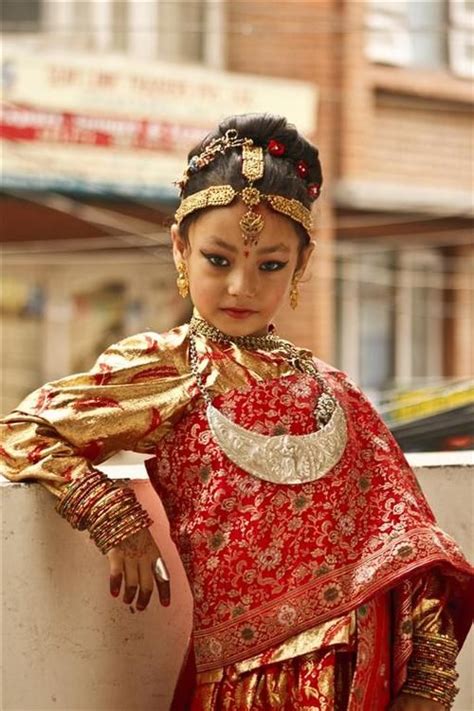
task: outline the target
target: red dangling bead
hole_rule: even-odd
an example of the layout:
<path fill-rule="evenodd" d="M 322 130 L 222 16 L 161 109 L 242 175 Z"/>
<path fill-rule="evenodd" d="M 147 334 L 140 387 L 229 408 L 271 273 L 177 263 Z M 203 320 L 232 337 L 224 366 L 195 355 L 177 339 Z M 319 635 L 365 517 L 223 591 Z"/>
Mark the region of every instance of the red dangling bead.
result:
<path fill-rule="evenodd" d="M 296 164 L 296 169 L 299 175 L 302 179 L 304 179 L 308 176 L 309 170 L 309 168 L 306 162 L 302 160 L 301 160 Z"/>
<path fill-rule="evenodd" d="M 311 199 L 315 200 L 319 197 L 321 190 L 321 188 L 320 184 L 315 183 L 308 185 L 308 194 Z"/>
<path fill-rule="evenodd" d="M 281 142 L 275 139 L 271 139 L 267 145 L 268 151 L 270 154 L 278 157 L 283 155 L 285 153 L 286 149 L 285 145 Z"/>

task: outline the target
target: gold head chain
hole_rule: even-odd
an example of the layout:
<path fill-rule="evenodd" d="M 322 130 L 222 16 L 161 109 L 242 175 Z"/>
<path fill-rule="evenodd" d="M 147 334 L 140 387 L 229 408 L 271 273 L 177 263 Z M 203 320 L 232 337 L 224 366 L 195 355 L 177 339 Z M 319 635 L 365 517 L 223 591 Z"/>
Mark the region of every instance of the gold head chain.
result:
<path fill-rule="evenodd" d="M 264 177 L 264 157 L 263 148 L 255 145 L 251 138 L 239 138 L 236 129 L 229 129 L 224 136 L 212 140 L 198 156 L 193 156 L 182 177 L 176 184 L 183 190 L 191 175 L 197 172 L 230 149 L 242 147 L 242 173 L 248 184 L 241 190 L 236 190 L 230 185 L 213 185 L 184 198 L 175 214 L 175 222 L 179 225 L 185 217 L 196 211 L 204 208 L 230 205 L 236 197 L 240 198 L 248 209 L 239 221 L 245 246 L 257 245 L 259 236 L 264 226 L 264 218 L 257 208 L 264 200 L 274 210 L 291 218 L 303 226 L 309 234 L 313 228 L 312 217 L 309 209 L 296 199 L 274 194 L 266 194 L 254 186 L 254 182 Z"/>

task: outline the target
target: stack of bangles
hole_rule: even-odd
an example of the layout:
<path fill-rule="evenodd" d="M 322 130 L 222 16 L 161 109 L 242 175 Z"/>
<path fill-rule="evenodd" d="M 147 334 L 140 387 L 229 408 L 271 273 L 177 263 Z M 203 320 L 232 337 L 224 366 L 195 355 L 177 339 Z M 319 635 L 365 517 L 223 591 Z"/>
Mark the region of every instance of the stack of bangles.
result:
<path fill-rule="evenodd" d="M 74 481 L 69 485 L 65 494 L 57 504 L 56 509 L 61 516 L 67 520 L 75 528 L 89 531 L 91 537 L 102 553 L 106 553 L 126 538 L 151 525 L 153 521 L 137 500 L 133 491 L 118 485 L 108 479 L 102 472 L 95 470 L 88 474 Z"/>
<path fill-rule="evenodd" d="M 458 644 L 450 635 L 432 634 L 425 634 L 417 633 L 413 640 L 413 652 L 408 665 L 408 679 L 402 690 L 403 692 L 410 693 L 430 699 L 439 703 L 450 709 L 458 690 L 455 684 L 458 675 L 455 670 L 456 657 L 458 653 Z"/>

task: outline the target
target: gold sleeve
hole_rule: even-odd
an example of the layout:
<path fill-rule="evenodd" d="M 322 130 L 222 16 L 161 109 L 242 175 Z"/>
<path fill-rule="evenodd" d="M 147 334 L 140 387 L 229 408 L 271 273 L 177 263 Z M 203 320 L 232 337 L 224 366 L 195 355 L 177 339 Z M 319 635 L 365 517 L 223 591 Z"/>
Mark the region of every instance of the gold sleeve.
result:
<path fill-rule="evenodd" d="M 1 421 L 2 446 L 0 450 L 1 474 L 11 481 L 37 480 L 59 498 L 63 495 L 69 483 L 91 473 L 95 466 L 122 449 L 142 452 L 153 451 L 155 444 L 170 428 L 189 402 L 189 372 L 185 364 L 185 337 L 184 326 L 164 334 L 144 333 L 126 339 L 110 347 L 102 354 L 89 372 L 72 375 L 45 385 L 26 397 L 15 410 Z"/>
<path fill-rule="evenodd" d="M 418 589 L 415 593 L 414 606 L 412 614 L 414 634 L 442 634 L 451 635 L 455 640 L 452 620 L 447 608 L 450 596 L 451 579 L 441 575 L 437 570 L 424 574 L 421 580 Z"/>

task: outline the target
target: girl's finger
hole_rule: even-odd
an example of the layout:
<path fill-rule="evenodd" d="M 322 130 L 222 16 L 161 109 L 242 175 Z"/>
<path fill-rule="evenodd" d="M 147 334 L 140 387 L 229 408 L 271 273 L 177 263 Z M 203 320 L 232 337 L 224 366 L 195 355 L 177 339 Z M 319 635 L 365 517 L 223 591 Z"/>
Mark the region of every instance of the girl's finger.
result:
<path fill-rule="evenodd" d="M 110 576 L 110 592 L 112 596 L 117 597 L 119 596 L 121 588 L 123 576 L 121 572 Z"/>
<path fill-rule="evenodd" d="M 123 558 L 115 551 L 110 551 L 108 555 L 110 574 L 110 592 L 113 597 L 119 597 L 123 576 Z"/>
<path fill-rule="evenodd" d="M 131 604 L 135 597 L 138 586 L 139 579 L 138 578 L 138 574 L 137 559 L 124 558 L 125 588 L 123 600 L 124 604 Z"/>
<path fill-rule="evenodd" d="M 148 558 L 140 558 L 138 562 L 138 566 L 139 582 L 140 588 L 136 606 L 138 610 L 144 610 L 147 606 L 154 588 L 153 575 Z"/>
<path fill-rule="evenodd" d="M 136 605 L 136 610 L 142 611 L 148 606 L 151 596 L 153 588 L 149 589 L 145 589 L 140 587 Z"/>
<path fill-rule="evenodd" d="M 126 604 L 131 604 L 134 600 L 137 590 L 137 586 L 126 586 L 125 589 L 124 593 L 123 602 Z"/>

